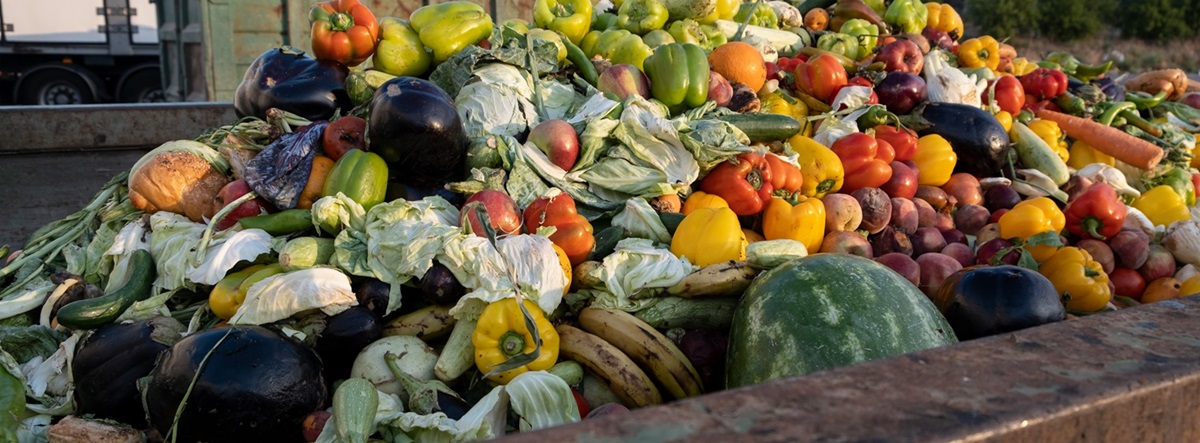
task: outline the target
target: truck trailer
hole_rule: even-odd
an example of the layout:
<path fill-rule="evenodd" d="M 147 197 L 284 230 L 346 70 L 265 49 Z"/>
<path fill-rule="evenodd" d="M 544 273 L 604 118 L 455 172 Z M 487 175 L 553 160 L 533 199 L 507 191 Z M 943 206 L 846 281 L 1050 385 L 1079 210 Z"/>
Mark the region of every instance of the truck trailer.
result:
<path fill-rule="evenodd" d="M 153 0 L 2 0 L 0 4 L 0 104 L 56 105 L 113 102 L 158 102 L 164 100 L 161 77 L 157 9 Z"/>

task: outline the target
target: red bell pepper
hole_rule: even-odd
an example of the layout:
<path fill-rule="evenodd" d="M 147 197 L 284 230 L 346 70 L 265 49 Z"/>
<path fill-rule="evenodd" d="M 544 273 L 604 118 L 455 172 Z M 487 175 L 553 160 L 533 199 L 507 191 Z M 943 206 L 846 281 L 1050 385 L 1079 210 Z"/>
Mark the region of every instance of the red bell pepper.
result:
<path fill-rule="evenodd" d="M 1036 101 L 1051 100 L 1061 95 L 1066 92 L 1068 85 L 1068 79 L 1065 73 L 1060 70 L 1040 67 L 1025 75 L 1020 77 L 1020 82 L 1025 93 Z M 1027 97 L 1026 101 L 1030 101 Z"/>
<path fill-rule="evenodd" d="M 768 153 L 765 157 L 771 173 L 771 184 L 774 190 L 774 194 L 779 196 L 790 197 L 800 190 L 803 183 L 803 176 L 800 168 L 796 165 L 787 161 L 782 157 L 773 153 Z"/>
<path fill-rule="evenodd" d="M 574 267 L 585 261 L 595 246 L 593 227 L 587 219 L 578 213 L 574 199 L 569 195 L 553 187 L 548 192 L 536 199 L 525 209 L 523 217 L 526 233 L 535 233 L 539 227 L 552 226 L 557 230 L 548 238 L 563 250 Z"/>
<path fill-rule="evenodd" d="M 1122 226 L 1127 213 L 1126 205 L 1121 201 L 1113 187 L 1103 182 L 1099 182 L 1092 185 L 1068 204 L 1064 210 L 1067 229 L 1072 233 L 1083 238 L 1093 238 L 1103 240 L 1120 232 Z"/>
<path fill-rule="evenodd" d="M 902 130 L 892 125 L 880 125 L 875 127 L 875 139 L 888 142 L 894 150 L 894 160 L 899 161 L 907 161 L 912 159 L 916 154 L 918 147 L 918 136 L 912 129 L 906 128 Z"/>
<path fill-rule="evenodd" d="M 990 106 L 992 102 L 991 96 L 994 96 L 996 104 L 1001 111 L 1006 111 L 1013 115 L 1018 114 L 1024 106 L 1025 102 L 1025 94 L 1024 87 L 1019 79 L 1010 75 L 1002 75 L 998 78 L 988 82 L 988 86 L 982 93 L 982 100 L 985 106 Z"/>
<path fill-rule="evenodd" d="M 836 94 L 838 90 L 848 82 L 846 70 L 834 56 L 826 54 L 821 54 L 797 65 L 795 69 L 795 83 L 798 90 L 828 104 Z"/>
<path fill-rule="evenodd" d="M 315 58 L 322 60 L 336 61 L 347 66 L 356 66 L 370 57 L 374 52 L 379 35 L 378 23 L 374 14 L 357 0 L 333 0 L 314 5 L 310 10 L 309 19 L 312 26 L 311 33 L 311 44 Z"/>
<path fill-rule="evenodd" d="M 700 186 L 701 191 L 719 196 L 727 202 L 730 209 L 739 216 L 759 214 L 771 199 L 774 189 L 772 171 L 766 159 L 757 153 L 745 153 L 719 164 L 702 179 Z"/>
<path fill-rule="evenodd" d="M 864 133 L 853 133 L 839 139 L 832 144 L 831 149 L 842 161 L 845 177 L 841 192 L 846 193 L 851 193 L 858 189 L 882 186 L 890 180 L 892 173 L 890 162 L 894 160 L 895 153 L 892 147 L 888 142 L 879 140 Z"/>

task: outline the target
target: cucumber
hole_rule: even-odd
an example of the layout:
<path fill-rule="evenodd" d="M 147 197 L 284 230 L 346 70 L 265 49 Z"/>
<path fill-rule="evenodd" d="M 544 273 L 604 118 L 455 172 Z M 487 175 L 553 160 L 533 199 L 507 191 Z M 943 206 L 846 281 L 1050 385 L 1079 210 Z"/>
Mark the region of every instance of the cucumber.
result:
<path fill-rule="evenodd" d="M 57 316 L 58 323 L 72 329 L 94 329 L 112 323 L 135 302 L 147 299 L 151 294 L 152 286 L 157 276 L 153 258 L 148 250 L 137 250 L 132 254 L 129 279 L 121 288 L 100 297 L 72 302 L 59 309 Z"/>
<path fill-rule="evenodd" d="M 678 227 L 685 217 L 683 214 L 675 212 L 664 212 L 659 214 L 660 220 L 671 234 L 673 235 Z"/>
<path fill-rule="evenodd" d="M 1065 163 L 1044 140 L 1025 124 L 1014 121 L 1009 133 L 1010 138 L 1021 162 L 1027 167 L 1035 169 L 1044 173 L 1060 187 L 1067 182 L 1070 176 L 1069 172 Z"/>
<path fill-rule="evenodd" d="M 334 394 L 332 402 L 332 418 L 335 424 L 338 441 L 349 443 L 366 443 L 369 436 L 375 432 L 375 418 L 378 406 L 378 393 L 373 384 L 368 380 L 361 378 L 350 378 L 340 384 Z"/>
<path fill-rule="evenodd" d="M 333 238 L 299 237 L 288 241 L 280 250 L 278 262 L 285 270 L 292 271 L 327 264 L 335 251 Z"/>
<path fill-rule="evenodd" d="M 736 297 L 689 298 L 674 296 L 660 297 L 658 301 L 646 308 L 635 313 L 636 317 L 656 328 L 662 330 L 675 328 L 692 329 L 725 329 L 730 326 L 738 300 Z"/>
<path fill-rule="evenodd" d="M 750 138 L 751 142 L 759 142 L 785 140 L 799 133 L 802 129 L 801 122 L 790 116 L 771 113 L 751 113 L 749 114 L 733 114 L 716 117 L 717 119 L 727 122 L 742 131 Z"/>
<path fill-rule="evenodd" d="M 783 264 L 790 260 L 807 256 L 808 252 L 804 244 L 798 241 L 789 239 L 779 239 L 754 242 L 746 246 L 746 261 L 749 266 L 756 269 L 765 270 L 774 268 Z"/>

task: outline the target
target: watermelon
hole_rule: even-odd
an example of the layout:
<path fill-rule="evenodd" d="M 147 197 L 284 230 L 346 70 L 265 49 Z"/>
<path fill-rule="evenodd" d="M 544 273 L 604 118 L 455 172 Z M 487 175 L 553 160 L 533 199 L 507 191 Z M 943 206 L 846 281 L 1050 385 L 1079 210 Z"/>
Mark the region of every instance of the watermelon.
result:
<path fill-rule="evenodd" d="M 950 344 L 958 342 L 952 328 L 930 300 L 913 284 L 888 267 L 868 259 L 848 254 L 824 253 L 793 260 L 760 275 L 747 290 L 736 308 L 731 326 L 726 378 L 727 388 L 740 387 Z"/>

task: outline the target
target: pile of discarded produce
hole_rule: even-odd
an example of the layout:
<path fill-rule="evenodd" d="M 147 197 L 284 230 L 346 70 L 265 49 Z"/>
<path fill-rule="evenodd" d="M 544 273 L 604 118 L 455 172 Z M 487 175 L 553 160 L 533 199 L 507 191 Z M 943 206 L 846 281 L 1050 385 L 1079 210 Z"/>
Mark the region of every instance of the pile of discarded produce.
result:
<path fill-rule="evenodd" d="M 1200 225 L 1194 133 L 1200 132 L 1198 86 L 1177 69 L 1121 76 L 1063 53 L 1023 56 L 989 36 L 966 38 L 959 15 L 948 5 L 907 0 L 770 1 L 714 0 L 537 0 L 531 21 L 496 22 L 477 4 L 455 1 L 421 7 L 406 18 L 377 18 L 356 0 L 337 0 L 312 8 L 312 54 L 269 47 L 246 72 L 233 104 L 242 120 L 157 147 L 105 186 L 85 208 L 38 231 L 0 267 L 0 440 L 26 442 L 99 432 L 169 441 L 449 442 L 487 439 L 895 355 L 1200 292 Z"/>

